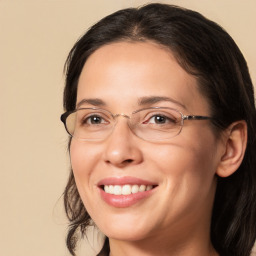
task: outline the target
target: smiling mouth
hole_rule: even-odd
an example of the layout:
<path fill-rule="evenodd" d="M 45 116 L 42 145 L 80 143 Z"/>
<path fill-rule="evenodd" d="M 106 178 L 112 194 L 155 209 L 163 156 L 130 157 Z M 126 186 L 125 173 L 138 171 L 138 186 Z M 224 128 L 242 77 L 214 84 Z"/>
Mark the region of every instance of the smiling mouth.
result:
<path fill-rule="evenodd" d="M 115 195 L 128 195 L 135 194 L 151 190 L 157 186 L 155 185 L 141 185 L 133 184 L 135 185 L 126 184 L 124 185 L 103 185 L 102 184 L 101 189 L 103 189 L 105 193 Z"/>

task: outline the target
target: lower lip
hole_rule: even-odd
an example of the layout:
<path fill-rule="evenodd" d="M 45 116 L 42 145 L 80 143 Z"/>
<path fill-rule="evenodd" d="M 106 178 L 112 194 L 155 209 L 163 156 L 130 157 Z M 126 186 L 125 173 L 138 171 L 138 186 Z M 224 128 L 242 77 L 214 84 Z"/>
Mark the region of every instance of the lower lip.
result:
<path fill-rule="evenodd" d="M 105 202 L 111 206 L 118 208 L 125 208 L 134 205 L 140 201 L 149 197 L 153 193 L 155 189 L 147 190 L 149 191 L 139 192 L 134 194 L 126 195 L 115 195 L 107 193 L 104 190 L 100 189 L 100 193 L 102 198 Z"/>

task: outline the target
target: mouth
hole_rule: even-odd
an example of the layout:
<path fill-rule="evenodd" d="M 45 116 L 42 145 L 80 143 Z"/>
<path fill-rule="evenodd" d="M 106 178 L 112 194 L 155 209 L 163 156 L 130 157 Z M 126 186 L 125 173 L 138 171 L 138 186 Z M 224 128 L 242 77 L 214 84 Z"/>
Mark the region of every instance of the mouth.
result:
<path fill-rule="evenodd" d="M 103 190 L 104 190 L 105 193 L 115 195 L 129 195 L 143 192 L 148 191 L 154 189 L 157 185 L 136 184 L 130 185 L 131 184 L 126 184 L 124 185 L 103 185 L 99 187 Z"/>
<path fill-rule="evenodd" d="M 111 206 L 119 208 L 123 208 L 132 206 L 145 199 L 151 196 L 159 185 L 149 181 L 148 181 L 132 177 L 111 177 L 102 180 L 97 184 L 102 198 L 105 202 Z"/>

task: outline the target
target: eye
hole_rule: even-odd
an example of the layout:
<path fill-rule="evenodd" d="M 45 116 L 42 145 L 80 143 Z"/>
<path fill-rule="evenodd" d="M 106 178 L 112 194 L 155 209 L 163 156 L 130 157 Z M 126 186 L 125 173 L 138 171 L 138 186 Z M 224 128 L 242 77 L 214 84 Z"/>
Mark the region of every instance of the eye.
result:
<path fill-rule="evenodd" d="M 168 120 L 166 116 L 154 115 L 156 116 L 154 116 L 149 119 L 149 123 L 163 124 L 164 123 L 168 122 Z"/>
<path fill-rule="evenodd" d="M 144 122 L 142 123 L 147 124 L 174 124 L 176 123 L 176 119 L 174 117 L 170 117 L 162 114 L 156 114 L 152 116 Z"/>
<path fill-rule="evenodd" d="M 93 125 L 107 124 L 108 123 L 102 116 L 94 114 L 95 115 L 91 115 L 86 117 L 82 120 L 82 124 Z"/>

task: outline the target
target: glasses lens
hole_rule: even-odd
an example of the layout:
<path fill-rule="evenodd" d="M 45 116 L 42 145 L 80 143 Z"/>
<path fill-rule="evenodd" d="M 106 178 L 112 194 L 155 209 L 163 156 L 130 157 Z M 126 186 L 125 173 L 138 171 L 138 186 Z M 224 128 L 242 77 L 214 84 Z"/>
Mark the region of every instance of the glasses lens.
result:
<path fill-rule="evenodd" d="M 141 138 L 147 140 L 152 141 L 167 140 L 179 134 L 181 130 L 182 126 L 182 114 L 178 111 L 174 109 L 168 108 L 152 108 L 150 109 L 144 109 L 134 113 L 131 120 L 130 125 L 131 123 L 131 128 L 136 135 Z"/>
<path fill-rule="evenodd" d="M 99 140 L 103 139 L 108 136 L 112 129 L 113 123 L 113 119 L 112 115 L 108 112 L 104 110 L 100 109 L 89 109 L 83 108 L 85 109 L 80 109 L 72 113 L 67 117 L 66 122 L 66 126 L 68 131 L 71 136 L 79 139 L 86 140 Z"/>

